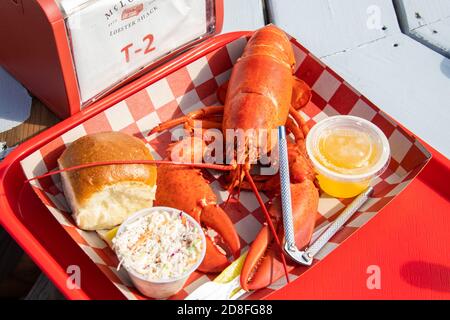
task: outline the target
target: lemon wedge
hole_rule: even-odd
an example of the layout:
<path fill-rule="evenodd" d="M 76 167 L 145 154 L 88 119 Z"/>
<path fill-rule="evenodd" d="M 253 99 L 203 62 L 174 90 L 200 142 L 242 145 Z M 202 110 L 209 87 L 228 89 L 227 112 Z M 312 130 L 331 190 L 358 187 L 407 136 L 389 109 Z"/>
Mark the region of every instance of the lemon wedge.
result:
<path fill-rule="evenodd" d="M 235 278 L 240 275 L 245 259 L 247 255 L 247 251 L 232 263 L 217 276 L 213 281 L 214 282 L 223 284 L 227 283 L 231 281 Z"/>
<path fill-rule="evenodd" d="M 247 255 L 247 251 L 232 263 L 217 276 L 213 281 L 213 282 L 223 284 L 225 284 L 231 281 L 240 275 L 243 266 Z M 230 297 L 231 297 L 240 291 L 242 289 L 239 287 L 234 290 L 231 293 Z"/>
<path fill-rule="evenodd" d="M 108 230 L 97 230 L 97 232 L 101 239 L 103 239 L 111 248 L 112 246 L 112 241 L 113 239 L 116 235 L 119 228 L 120 227 L 115 227 L 115 228 Z"/>

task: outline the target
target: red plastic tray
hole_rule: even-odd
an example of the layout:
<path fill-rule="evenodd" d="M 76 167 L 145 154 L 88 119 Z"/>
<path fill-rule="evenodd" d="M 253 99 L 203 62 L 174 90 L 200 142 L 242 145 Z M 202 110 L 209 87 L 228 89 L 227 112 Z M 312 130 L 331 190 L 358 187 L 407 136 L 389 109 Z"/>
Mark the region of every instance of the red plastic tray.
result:
<path fill-rule="evenodd" d="M 112 106 L 181 68 L 213 51 L 249 33 L 232 33 L 211 39 L 153 72 L 146 75 L 78 114 L 62 122 L 20 146 L 0 165 L 1 182 L 0 187 L 0 203 L 4 209 L 0 217 L 0 221 L 5 227 L 67 297 L 75 299 L 118 298 L 124 297 L 92 261 L 68 235 L 39 199 L 38 200 L 30 186 L 22 184 L 25 178 L 19 162 L 25 158 L 64 133 L 94 117 Z M 81 290 L 70 290 L 66 284 L 68 277 L 66 271 L 68 267 L 75 264 L 82 269 Z M 344 91 L 341 95 L 348 96 L 352 93 Z M 410 179 L 418 172 L 412 170 Z M 315 73 L 306 75 L 306 77 L 314 77 Z M 266 291 L 261 297 L 268 296 Z"/>
<path fill-rule="evenodd" d="M 450 300 L 450 217 L 450 160 L 431 147 L 424 143 L 433 156 L 430 162 L 406 190 L 397 197 L 363 228 L 364 230 L 355 234 L 314 268 L 302 275 L 301 279 L 283 288 L 271 295 L 270 299 L 400 299 L 417 299 Z M 378 267 L 380 272 L 380 289 L 369 289 L 367 282 L 372 273 L 370 266 Z"/>
<path fill-rule="evenodd" d="M 0 217 L 0 222 L 16 241 L 21 246 L 67 298 L 74 299 L 123 299 L 123 295 L 116 288 L 60 226 L 44 205 L 36 196 L 29 184 L 24 184 L 25 178 L 20 161 L 41 147 L 72 128 L 141 90 L 176 70 L 221 47 L 238 38 L 249 34 L 249 32 L 235 32 L 209 39 L 197 47 L 171 61 L 152 72 L 145 75 L 77 114 L 61 122 L 22 144 L 0 163 L 0 203 L 2 210 Z M 69 267 L 76 264 L 83 270 L 81 285 L 81 289 L 70 289 L 65 285 L 69 278 L 67 271 Z"/>

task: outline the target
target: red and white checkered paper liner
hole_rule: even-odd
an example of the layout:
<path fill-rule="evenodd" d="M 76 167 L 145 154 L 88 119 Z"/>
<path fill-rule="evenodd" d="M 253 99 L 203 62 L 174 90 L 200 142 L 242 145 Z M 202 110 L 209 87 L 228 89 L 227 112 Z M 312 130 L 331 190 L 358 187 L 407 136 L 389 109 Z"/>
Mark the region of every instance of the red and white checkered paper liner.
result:
<path fill-rule="evenodd" d="M 208 105 L 217 104 L 216 93 L 217 87 L 228 79 L 233 65 L 242 52 L 248 39 L 240 38 L 217 50 L 204 56 L 101 113 L 65 133 L 27 157 L 20 163 L 28 179 L 46 173 L 57 168 L 56 160 L 69 143 L 87 134 L 111 130 L 124 132 L 135 136 L 145 141 L 156 159 L 161 159 L 165 154 L 165 149 L 172 137 L 171 132 L 165 132 L 155 137 L 147 137 L 149 130 L 163 121 L 186 114 L 191 111 Z M 315 258 L 321 260 L 352 234 L 374 216 L 408 185 L 426 164 L 430 157 L 428 152 L 416 139 L 405 132 L 402 128 L 312 55 L 296 41 L 292 39 L 297 62 L 296 75 L 308 83 L 313 89 L 312 101 L 301 111 L 310 126 L 329 116 L 341 114 L 355 115 L 369 120 L 381 128 L 388 138 L 391 146 L 392 158 L 388 169 L 376 182 L 374 195 L 354 217 L 326 245 Z M 113 252 L 95 232 L 86 232 L 76 227 L 72 219 L 62 191 L 59 175 L 33 182 L 34 190 L 50 211 L 72 238 L 128 299 L 145 299 L 132 286 L 124 273 L 115 271 L 118 262 Z M 241 192 L 240 201 L 231 204 L 225 209 L 234 223 L 245 250 L 248 244 L 252 242 L 265 219 L 254 196 L 251 192 Z M 319 204 L 315 236 L 341 213 L 344 208 L 351 200 L 342 200 L 322 195 Z M 195 273 L 182 291 L 173 298 L 182 299 L 202 284 L 213 279 L 213 276 Z M 281 279 L 269 287 L 243 297 L 249 299 L 262 299 L 286 284 L 285 278 Z M 223 204 L 228 195 L 221 187 L 214 173 L 207 172 L 205 175 L 218 195 L 219 202 Z M 294 280 L 307 269 L 300 267 L 290 273 Z"/>

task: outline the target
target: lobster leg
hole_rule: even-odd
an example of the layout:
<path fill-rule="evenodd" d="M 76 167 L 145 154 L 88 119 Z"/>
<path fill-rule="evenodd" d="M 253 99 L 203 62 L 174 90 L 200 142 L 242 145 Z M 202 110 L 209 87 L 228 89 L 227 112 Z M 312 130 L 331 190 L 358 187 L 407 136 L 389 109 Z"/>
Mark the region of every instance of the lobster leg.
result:
<path fill-rule="evenodd" d="M 289 117 L 285 125 L 288 132 L 293 134 L 295 141 L 300 141 L 304 140 L 304 131 L 290 118 Z"/>
<path fill-rule="evenodd" d="M 222 123 L 220 122 L 215 121 L 211 120 L 194 120 L 190 118 L 185 122 L 184 127 L 184 128 L 190 132 L 191 132 L 195 129 L 200 129 L 204 130 L 213 129 L 221 129 L 222 127 Z"/>
<path fill-rule="evenodd" d="M 301 109 L 302 108 L 308 104 L 312 97 L 312 93 L 311 89 L 308 84 L 307 84 L 302 80 L 295 76 L 294 75 L 293 90 L 293 91 L 291 103 L 293 107 L 297 110 Z"/>
<path fill-rule="evenodd" d="M 224 108 L 223 106 L 209 106 L 191 112 L 183 117 L 172 119 L 162 123 L 155 127 L 150 131 L 149 135 L 156 133 L 162 132 L 163 131 L 185 123 L 191 120 L 200 119 L 206 116 L 223 112 Z"/>
<path fill-rule="evenodd" d="M 306 122 L 301 115 L 298 110 L 291 106 L 289 110 L 289 114 L 293 117 L 299 128 L 302 130 L 303 134 L 303 138 L 298 140 L 296 136 L 296 141 L 300 141 L 304 139 L 309 132 L 309 127 Z"/>
<path fill-rule="evenodd" d="M 220 85 L 217 91 L 217 97 L 220 103 L 224 105 L 225 105 L 225 102 L 228 89 L 229 81 L 227 81 Z"/>

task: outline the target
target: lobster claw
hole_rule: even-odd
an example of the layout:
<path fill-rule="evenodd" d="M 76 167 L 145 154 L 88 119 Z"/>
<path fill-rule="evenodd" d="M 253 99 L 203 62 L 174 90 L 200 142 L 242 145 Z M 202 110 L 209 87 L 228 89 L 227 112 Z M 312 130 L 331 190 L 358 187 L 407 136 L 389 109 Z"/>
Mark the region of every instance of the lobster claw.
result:
<path fill-rule="evenodd" d="M 200 271 L 209 273 L 210 272 L 219 272 L 229 265 L 228 254 L 231 254 L 234 258 L 238 258 L 240 254 L 240 240 L 238 235 L 231 220 L 221 207 L 217 205 L 211 204 L 204 207 L 203 208 L 200 214 L 199 219 L 202 226 L 206 227 L 205 234 L 207 242 L 205 258 L 199 268 Z"/>
<path fill-rule="evenodd" d="M 284 272 L 283 264 L 281 260 L 279 248 L 275 245 L 273 237 L 267 225 L 265 225 L 257 236 L 250 248 L 242 270 L 240 280 L 242 288 L 247 291 L 251 290 L 255 290 L 266 287 L 283 276 Z M 291 184 L 292 204 L 292 212 L 294 220 L 294 226 L 296 243 L 298 248 L 303 248 L 310 242 L 314 229 L 318 204 L 319 195 L 313 181 L 307 179 L 300 183 Z M 275 227 L 281 227 L 281 203 L 278 197 L 269 209 L 270 214 L 275 218 Z M 280 228 L 276 228 L 279 230 L 278 235 L 280 239 L 284 239 L 284 231 Z M 288 261 L 288 272 L 296 266 L 292 261 Z"/>
<path fill-rule="evenodd" d="M 254 290 L 260 288 L 270 285 L 272 282 L 272 273 L 273 263 L 277 261 L 273 256 L 274 252 L 273 250 L 267 250 L 268 246 L 272 243 L 273 237 L 268 226 L 264 225 L 251 245 L 242 269 L 240 281 L 241 287 L 246 291 Z M 281 273 L 283 267 L 281 264 Z"/>

